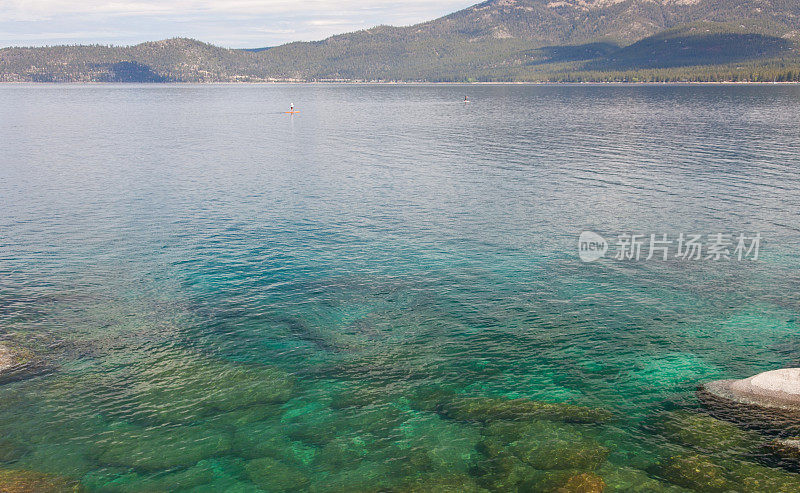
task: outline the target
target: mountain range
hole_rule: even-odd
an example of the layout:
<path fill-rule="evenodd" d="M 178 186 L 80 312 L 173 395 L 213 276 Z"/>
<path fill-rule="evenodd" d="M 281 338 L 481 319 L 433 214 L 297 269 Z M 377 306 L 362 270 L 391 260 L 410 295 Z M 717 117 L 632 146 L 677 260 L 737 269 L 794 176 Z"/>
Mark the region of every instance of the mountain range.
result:
<path fill-rule="evenodd" d="M 364 80 L 369 81 L 718 81 L 747 81 L 800 80 L 800 2 L 796 0 L 490 0 L 437 19 L 408 27 L 379 26 L 314 42 L 300 42 L 252 50 L 225 49 L 190 39 L 178 38 L 125 47 L 96 45 L 4 48 L 0 50 L 0 82 L 191 82 Z"/>

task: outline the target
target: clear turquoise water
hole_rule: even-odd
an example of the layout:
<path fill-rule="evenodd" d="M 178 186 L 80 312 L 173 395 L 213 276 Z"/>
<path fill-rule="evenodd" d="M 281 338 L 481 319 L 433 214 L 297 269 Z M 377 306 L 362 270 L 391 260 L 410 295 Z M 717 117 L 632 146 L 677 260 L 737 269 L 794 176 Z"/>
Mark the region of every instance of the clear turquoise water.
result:
<path fill-rule="evenodd" d="M 763 476 L 793 483 L 791 467 L 780 469 L 756 446 L 723 447 L 713 433 L 689 440 L 662 423 L 701 410 L 693 390 L 709 379 L 734 378 L 800 363 L 800 218 L 800 88 L 787 86 L 510 86 L 208 85 L 42 86 L 11 85 L 0 88 L 0 341 L 32 350 L 43 373 L 0 385 L 0 470 L 48 473 L 77 481 L 91 491 L 470 491 L 547 491 L 573 476 L 602 478 L 607 491 L 713 491 L 720 486 L 688 480 L 665 465 L 676 456 L 701 456 L 719 465 L 722 475 L 746 491 L 764 490 Z M 758 262 L 579 262 L 576 236 L 585 229 L 612 238 L 621 233 L 761 233 L 764 239 Z M 514 420 L 515 434 L 497 432 L 497 415 L 461 416 L 447 409 L 454 401 L 480 397 L 574 404 L 613 415 L 594 424 L 554 419 Z M 540 448 L 557 463 L 520 455 Z M 446 395 L 426 406 L 419 397 L 428 391 Z M 282 114 L 291 101 L 302 111 L 296 117 Z M 576 460 L 600 450 L 597 462 Z"/>

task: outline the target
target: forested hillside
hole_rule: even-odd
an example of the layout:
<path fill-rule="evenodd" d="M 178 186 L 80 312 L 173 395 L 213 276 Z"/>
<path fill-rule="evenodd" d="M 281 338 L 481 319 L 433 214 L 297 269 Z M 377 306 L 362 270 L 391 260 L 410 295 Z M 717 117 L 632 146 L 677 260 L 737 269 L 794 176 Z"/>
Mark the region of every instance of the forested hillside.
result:
<path fill-rule="evenodd" d="M 174 39 L 124 47 L 102 46 L 66 46 L 35 48 L 7 48 L 0 51 L 0 81 L 193 82 L 303 80 L 447 81 L 766 80 L 796 80 L 800 75 L 800 2 L 793 0 L 491 0 L 438 19 L 409 27 L 384 26 L 336 36 L 317 42 L 300 42 L 257 50 L 230 50 L 187 39 Z"/>

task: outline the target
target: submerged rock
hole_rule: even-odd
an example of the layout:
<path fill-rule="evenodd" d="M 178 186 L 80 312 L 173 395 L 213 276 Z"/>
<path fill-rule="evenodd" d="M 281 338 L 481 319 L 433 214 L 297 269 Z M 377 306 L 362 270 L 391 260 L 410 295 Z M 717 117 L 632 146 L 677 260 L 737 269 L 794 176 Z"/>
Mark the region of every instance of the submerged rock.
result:
<path fill-rule="evenodd" d="M 507 422 L 493 423 L 485 427 L 482 432 L 484 437 L 476 448 L 484 457 L 476 463 L 475 473 L 480 476 L 480 483 L 492 491 L 555 491 L 564 486 L 572 477 L 590 473 L 605 463 L 610 451 L 591 438 L 584 435 L 576 425 L 543 421 L 525 423 Z M 580 480 L 574 479 L 574 484 Z"/>
<path fill-rule="evenodd" d="M 724 469 L 710 458 L 702 455 L 695 454 L 691 455 L 681 455 L 672 457 L 661 463 L 656 470 L 658 474 L 674 484 L 698 491 L 713 493 L 731 491 L 736 491 L 735 485 L 726 477 Z"/>
<path fill-rule="evenodd" d="M 696 454 L 675 456 L 661 463 L 653 472 L 674 484 L 697 491 L 716 493 L 717 492 L 770 493 L 787 493 L 800 491 L 800 475 L 778 468 L 769 467 L 750 461 Z"/>
<path fill-rule="evenodd" d="M 542 420 L 557 421 L 571 423 L 598 423 L 610 420 L 612 416 L 609 411 L 567 404 L 543 402 L 526 399 L 517 399 L 486 397 L 467 397 L 453 396 L 449 402 L 442 403 L 438 409 L 440 413 L 449 418 L 464 421 L 474 421 L 486 423 L 496 421 L 521 421 Z"/>
<path fill-rule="evenodd" d="M 738 422 L 742 422 L 754 427 L 784 435 L 800 431 L 800 368 L 788 368 L 766 372 L 741 380 L 718 380 L 707 383 L 698 390 L 698 397 L 715 415 Z"/>
<path fill-rule="evenodd" d="M 557 493 L 602 493 L 606 486 L 603 478 L 593 473 L 582 473 L 571 476 L 561 487 L 557 489 Z"/>
<path fill-rule="evenodd" d="M 670 441 L 685 446 L 705 451 L 728 451 L 734 449 L 742 452 L 758 449 L 762 440 L 758 434 L 745 430 L 730 422 L 719 420 L 707 414 L 688 411 L 678 411 L 662 416 L 652 428 Z"/>
<path fill-rule="evenodd" d="M 55 475 L 46 474 L 34 471 L 13 469 L 7 470 L 0 470 L 0 490 L 4 493 L 71 493 L 83 491 L 79 483 L 70 479 Z"/>

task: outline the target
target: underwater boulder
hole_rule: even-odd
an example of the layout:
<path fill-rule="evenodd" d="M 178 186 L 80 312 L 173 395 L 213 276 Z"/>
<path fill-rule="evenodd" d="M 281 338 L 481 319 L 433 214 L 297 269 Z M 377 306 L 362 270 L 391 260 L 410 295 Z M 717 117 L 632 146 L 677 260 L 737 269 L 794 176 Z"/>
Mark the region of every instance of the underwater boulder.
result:
<path fill-rule="evenodd" d="M 543 421 L 526 423 L 500 422 L 490 424 L 482 430 L 483 438 L 476 447 L 483 459 L 476 462 L 474 471 L 480 478 L 481 484 L 493 491 L 506 491 L 511 490 L 552 492 L 562 487 L 574 476 L 592 473 L 605 463 L 610 451 L 591 438 L 584 435 L 576 425 Z"/>
<path fill-rule="evenodd" d="M 526 463 L 539 470 L 557 470 L 576 469 L 591 471 L 600 467 L 607 459 L 610 450 L 587 438 L 573 443 L 551 441 L 539 443 L 515 445 L 515 455 Z"/>
<path fill-rule="evenodd" d="M 558 493 L 602 493 L 606 486 L 603 478 L 593 473 L 586 472 L 574 475 L 568 478 L 564 484 L 555 491 Z"/>
<path fill-rule="evenodd" d="M 574 425 L 544 421 L 537 421 L 525 423 L 501 422 L 489 424 L 481 431 L 484 437 L 476 448 L 489 459 L 507 460 L 506 455 L 510 454 L 527 465 L 539 470 L 579 470 L 585 472 L 593 471 L 605 462 L 610 451 L 591 438 L 586 436 Z"/>
<path fill-rule="evenodd" d="M 711 458 L 698 454 L 680 455 L 671 457 L 660 464 L 655 469 L 656 473 L 671 483 L 694 490 L 711 493 L 719 493 L 737 490 L 736 486 L 726 477 L 724 468 L 716 463 Z"/>
<path fill-rule="evenodd" d="M 591 472 L 583 472 L 579 470 L 570 470 L 544 471 L 534 470 L 535 472 L 525 481 L 517 485 L 512 491 L 531 493 L 603 493 L 605 486 L 605 481 L 598 475 Z M 509 491 L 506 489 L 492 489 L 492 491 Z"/>
<path fill-rule="evenodd" d="M 27 470 L 13 469 L 0 470 L 0 490 L 4 493 L 72 493 L 84 491 L 78 482 L 64 477 Z"/>
<path fill-rule="evenodd" d="M 499 397 L 463 397 L 455 396 L 448 402 L 442 403 L 438 409 L 441 414 L 449 418 L 461 421 L 473 421 L 486 423 L 494 421 L 519 421 L 542 420 L 557 421 L 569 423 L 600 423 L 610 420 L 612 416 L 609 411 L 568 404 L 544 402 L 521 398 L 515 399 Z"/>
<path fill-rule="evenodd" d="M 717 419 L 707 414 L 703 413 L 681 410 L 661 416 L 652 428 L 671 442 L 703 451 L 724 451 L 735 450 L 743 452 L 754 450 L 758 448 L 763 440 L 758 434 L 743 429 L 733 423 Z"/>
<path fill-rule="evenodd" d="M 800 430 L 800 368 L 788 368 L 765 372 L 742 380 L 717 380 L 702 385 L 698 392 L 698 397 L 713 414 L 722 418 L 746 424 L 751 427 L 782 435 L 791 434 Z"/>

